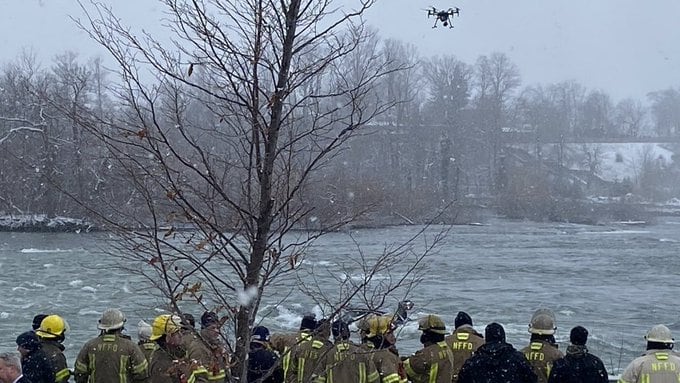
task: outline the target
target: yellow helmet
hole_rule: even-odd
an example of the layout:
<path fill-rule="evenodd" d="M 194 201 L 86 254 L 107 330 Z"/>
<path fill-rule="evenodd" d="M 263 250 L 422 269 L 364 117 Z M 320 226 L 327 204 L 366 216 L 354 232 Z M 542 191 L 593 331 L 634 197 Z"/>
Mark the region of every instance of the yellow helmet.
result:
<path fill-rule="evenodd" d="M 446 334 L 446 327 L 444 321 L 438 316 L 433 314 L 429 314 L 419 320 L 419 331 L 427 331 L 438 334 Z"/>
<path fill-rule="evenodd" d="M 58 315 L 49 315 L 43 319 L 39 327 L 36 331 L 36 335 L 42 338 L 50 339 L 54 339 L 59 337 L 63 335 L 67 329 L 67 325 L 64 319 Z"/>
<path fill-rule="evenodd" d="M 374 316 L 368 319 L 368 332 L 367 337 L 370 338 L 380 335 L 384 335 L 389 333 L 394 329 L 392 323 L 392 318 L 388 316 Z"/>
<path fill-rule="evenodd" d="M 168 334 L 172 334 L 180 330 L 181 326 L 181 318 L 174 315 L 164 314 L 156 317 L 153 322 L 151 328 L 151 335 L 148 340 L 154 341 L 160 338 L 164 335 Z"/>

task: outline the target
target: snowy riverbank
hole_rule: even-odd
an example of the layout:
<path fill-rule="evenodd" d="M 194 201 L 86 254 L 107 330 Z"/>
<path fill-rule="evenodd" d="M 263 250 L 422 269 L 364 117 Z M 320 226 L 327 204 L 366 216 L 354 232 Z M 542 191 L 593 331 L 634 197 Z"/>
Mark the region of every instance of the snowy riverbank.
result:
<path fill-rule="evenodd" d="M 55 217 L 49 218 L 43 214 L 37 214 L 33 215 L 0 215 L 0 231 L 42 232 L 87 232 L 95 230 L 94 224 L 82 219 L 63 217 Z"/>

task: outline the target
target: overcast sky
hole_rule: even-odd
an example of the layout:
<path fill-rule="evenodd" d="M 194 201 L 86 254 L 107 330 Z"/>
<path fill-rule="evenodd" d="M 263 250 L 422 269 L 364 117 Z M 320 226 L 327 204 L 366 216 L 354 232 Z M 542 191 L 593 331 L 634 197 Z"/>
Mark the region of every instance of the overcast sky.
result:
<path fill-rule="evenodd" d="M 507 53 L 520 69 L 524 85 L 556 82 L 575 79 L 590 89 L 597 88 L 610 92 L 615 101 L 627 97 L 644 100 L 646 92 L 680 86 L 680 0 L 635 1 L 631 0 L 445 0 L 378 0 L 378 4 L 366 15 L 367 22 L 379 28 L 382 37 L 392 37 L 418 45 L 422 55 L 447 54 L 472 64 L 478 56 L 498 51 Z M 0 47 L 0 62 L 11 61 L 25 47 L 32 48 L 44 62 L 66 50 L 78 51 L 84 57 L 99 55 L 105 57 L 105 53 L 78 30 L 68 16 L 81 17 L 81 12 L 76 0 L 0 0 Z M 159 30 L 162 6 L 155 0 L 99 0 L 112 5 L 123 21 L 137 28 L 143 27 L 153 32 Z M 443 9 L 458 5 L 461 9 L 460 17 L 454 19 L 455 29 L 440 27 L 432 30 L 433 19 L 428 19 L 426 10 L 430 5 Z M 339 4 L 352 4 L 354 0 L 339 0 Z"/>

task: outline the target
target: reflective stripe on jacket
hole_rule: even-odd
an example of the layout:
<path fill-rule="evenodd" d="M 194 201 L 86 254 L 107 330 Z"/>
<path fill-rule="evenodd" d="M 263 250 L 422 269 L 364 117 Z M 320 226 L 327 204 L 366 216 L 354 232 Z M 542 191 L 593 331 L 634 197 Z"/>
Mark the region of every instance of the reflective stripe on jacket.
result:
<path fill-rule="evenodd" d="M 144 381 L 148 376 L 148 363 L 137 344 L 120 334 L 104 334 L 87 342 L 80 351 L 76 359 L 74 375 L 76 383 L 129 383 L 135 381 Z"/>
<path fill-rule="evenodd" d="M 453 355 L 448 345 L 444 340 L 443 341 L 430 345 L 418 351 L 404 362 L 404 367 L 407 375 L 413 383 L 450 383 L 453 379 Z"/>
<path fill-rule="evenodd" d="M 633 360 L 625 369 L 618 382 L 621 383 L 676 383 L 680 382 L 680 358 L 669 350 L 649 350 L 643 355 Z"/>
<path fill-rule="evenodd" d="M 538 383 L 547 383 L 553 363 L 564 356 L 562 352 L 549 342 L 541 340 L 534 340 L 527 346 L 521 350 L 525 357 L 531 365 L 538 378 Z"/>
<path fill-rule="evenodd" d="M 327 354 L 322 363 L 323 371 L 317 381 L 321 383 L 371 383 L 379 381 L 379 374 L 368 352 L 358 346 L 347 341 L 342 341 L 335 344 L 333 348 Z"/>

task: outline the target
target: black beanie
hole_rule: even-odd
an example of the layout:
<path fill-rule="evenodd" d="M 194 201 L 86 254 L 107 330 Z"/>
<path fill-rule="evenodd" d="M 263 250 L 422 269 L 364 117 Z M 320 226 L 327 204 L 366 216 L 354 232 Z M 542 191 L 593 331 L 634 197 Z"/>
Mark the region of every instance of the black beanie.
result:
<path fill-rule="evenodd" d="M 585 345 L 587 341 L 588 333 L 587 329 L 581 326 L 576 326 L 571 330 L 570 335 L 570 342 L 575 345 L 581 345 L 581 346 Z"/>
<path fill-rule="evenodd" d="M 494 322 L 490 324 L 485 328 L 485 335 L 486 343 L 504 343 L 506 338 L 504 328 L 499 324 Z"/>
<path fill-rule="evenodd" d="M 204 329 L 212 325 L 216 324 L 220 325 L 220 321 L 218 315 L 214 312 L 209 311 L 205 311 L 200 318 L 201 326 Z"/>
<path fill-rule="evenodd" d="M 45 314 L 38 314 L 36 315 L 35 315 L 32 321 L 32 329 L 35 330 L 39 329 L 41 325 L 43 319 L 47 317 L 49 315 Z"/>
<path fill-rule="evenodd" d="M 461 326 L 466 324 L 471 326 L 473 325 L 471 317 L 465 312 L 461 311 L 459 311 L 455 319 L 454 324 L 455 328 L 457 328 Z"/>
<path fill-rule="evenodd" d="M 16 340 L 16 344 L 28 350 L 32 351 L 36 350 L 40 347 L 41 343 L 36 334 L 32 331 L 28 331 L 19 335 Z"/>
<path fill-rule="evenodd" d="M 318 326 L 318 322 L 316 321 L 315 316 L 314 314 L 307 314 L 302 318 L 300 326 L 300 330 L 308 330 L 312 331 L 316 330 Z"/>

